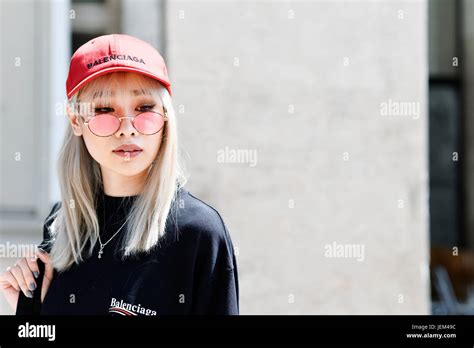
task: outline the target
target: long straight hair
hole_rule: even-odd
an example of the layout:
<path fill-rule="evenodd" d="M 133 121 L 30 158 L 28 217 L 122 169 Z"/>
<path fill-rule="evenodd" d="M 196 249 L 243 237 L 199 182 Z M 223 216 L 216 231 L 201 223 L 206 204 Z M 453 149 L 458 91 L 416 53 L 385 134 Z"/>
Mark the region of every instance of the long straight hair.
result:
<path fill-rule="evenodd" d="M 122 88 L 132 83 L 162 102 L 163 106 L 167 109 L 168 119 L 163 129 L 161 146 L 154 162 L 148 169 L 143 191 L 134 202 L 128 216 L 128 221 L 124 228 L 125 237 L 120 247 L 123 259 L 134 256 L 141 252 L 146 252 L 159 243 L 165 232 L 166 221 L 170 216 L 172 207 L 178 191 L 187 181 L 179 154 L 178 145 L 177 122 L 171 98 L 167 90 L 157 81 L 143 75 L 127 72 L 113 72 L 94 79 L 77 92 L 69 101 L 70 110 L 77 113 L 82 103 L 92 100 L 92 96 L 100 94 L 107 103 L 107 97 L 123 92 Z M 59 272 L 67 270 L 70 266 L 83 260 L 83 253 L 89 240 L 88 256 L 92 254 L 99 235 L 99 225 L 96 210 L 97 195 L 103 188 L 102 176 L 100 166 L 88 152 L 82 136 L 75 136 L 68 125 L 58 159 L 58 173 L 61 196 L 61 206 L 51 217 L 53 221 L 49 228 L 51 248 L 50 256 L 53 267 Z"/>

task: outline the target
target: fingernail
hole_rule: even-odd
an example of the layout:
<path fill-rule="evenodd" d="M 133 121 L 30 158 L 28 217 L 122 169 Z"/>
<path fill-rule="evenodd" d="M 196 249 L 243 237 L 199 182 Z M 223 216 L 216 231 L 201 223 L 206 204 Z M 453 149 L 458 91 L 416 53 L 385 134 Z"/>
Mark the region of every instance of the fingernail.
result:
<path fill-rule="evenodd" d="M 28 291 L 26 296 L 30 298 L 33 298 L 33 294 L 30 290 Z"/>
<path fill-rule="evenodd" d="M 37 247 L 39 248 L 37 248 L 39 252 L 44 254 L 45 253 L 47 252 L 41 248 Z"/>
<path fill-rule="evenodd" d="M 32 291 L 33 290 L 36 288 L 36 284 L 32 282 L 33 283 L 30 283 L 29 287 Z"/>
<path fill-rule="evenodd" d="M 36 270 L 35 272 L 33 272 L 34 277 L 37 278 L 38 278 L 39 274 Z"/>

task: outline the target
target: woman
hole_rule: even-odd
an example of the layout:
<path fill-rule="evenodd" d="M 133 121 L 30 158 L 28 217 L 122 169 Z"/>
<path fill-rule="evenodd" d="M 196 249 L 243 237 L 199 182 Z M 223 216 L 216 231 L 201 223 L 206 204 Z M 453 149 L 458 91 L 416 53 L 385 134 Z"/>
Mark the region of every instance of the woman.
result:
<path fill-rule="evenodd" d="M 171 101 L 171 87 L 163 59 L 152 46 L 132 36 L 113 34 L 98 37 L 81 46 L 73 55 L 66 84 L 69 122 L 58 164 L 61 198 L 53 207 L 44 224 L 44 238 L 35 257 L 21 259 L 0 276 L 0 285 L 7 300 L 17 314 L 66 315 L 91 314 L 106 315 L 231 314 L 239 314 L 237 265 L 230 236 L 218 212 L 184 189 L 185 180 L 178 162 L 177 124 Z"/>

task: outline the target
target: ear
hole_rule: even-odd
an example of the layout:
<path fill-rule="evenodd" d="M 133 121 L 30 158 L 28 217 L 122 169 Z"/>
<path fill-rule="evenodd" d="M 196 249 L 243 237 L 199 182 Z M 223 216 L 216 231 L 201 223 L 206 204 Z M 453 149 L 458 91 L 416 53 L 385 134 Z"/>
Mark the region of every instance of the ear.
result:
<path fill-rule="evenodd" d="M 83 132 L 82 129 L 83 126 L 80 121 L 81 121 L 79 116 L 74 113 L 70 105 L 68 104 L 66 108 L 69 121 L 70 124 L 72 128 L 74 135 L 78 136 L 82 136 Z"/>

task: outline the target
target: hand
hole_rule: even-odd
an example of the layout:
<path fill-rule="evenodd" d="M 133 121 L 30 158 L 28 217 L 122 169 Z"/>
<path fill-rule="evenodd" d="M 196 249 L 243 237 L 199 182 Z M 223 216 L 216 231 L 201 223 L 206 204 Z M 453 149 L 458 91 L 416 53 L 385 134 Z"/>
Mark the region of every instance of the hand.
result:
<path fill-rule="evenodd" d="M 26 257 L 18 260 L 13 267 L 8 267 L 6 271 L 2 274 L 0 274 L 0 287 L 8 303 L 14 311 L 16 310 L 20 291 L 21 291 L 28 297 L 33 297 L 33 292 L 38 291 L 35 279 L 40 276 L 37 261 L 38 257 L 45 265 L 45 269 L 41 292 L 41 303 L 42 303 L 48 290 L 53 278 L 53 268 L 50 262 L 49 255 L 45 252 L 37 251 L 35 256 L 31 257 Z"/>

